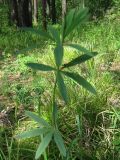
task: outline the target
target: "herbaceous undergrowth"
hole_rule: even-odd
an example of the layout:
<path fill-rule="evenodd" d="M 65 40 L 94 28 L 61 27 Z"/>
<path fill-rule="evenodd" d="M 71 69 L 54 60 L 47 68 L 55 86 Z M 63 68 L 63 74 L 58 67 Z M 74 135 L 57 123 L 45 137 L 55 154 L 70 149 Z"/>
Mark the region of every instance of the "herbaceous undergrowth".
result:
<path fill-rule="evenodd" d="M 66 157 L 66 148 L 64 144 L 64 141 L 58 128 L 57 121 L 57 113 L 59 108 L 57 107 L 56 94 L 56 89 L 58 86 L 61 95 L 66 104 L 68 103 L 68 98 L 66 86 L 64 81 L 64 77 L 70 78 L 78 84 L 82 86 L 90 92 L 94 94 L 96 94 L 96 92 L 92 85 L 88 82 L 80 75 L 77 73 L 67 71 L 66 69 L 82 63 L 85 62 L 90 59 L 97 55 L 97 53 L 95 52 L 91 52 L 85 48 L 78 44 L 72 43 L 68 43 L 67 44 L 66 39 L 73 30 L 87 19 L 88 11 L 86 8 L 82 8 L 78 9 L 72 9 L 65 17 L 63 23 L 61 27 L 61 30 L 59 30 L 54 26 L 49 26 L 47 32 L 39 30 L 33 29 L 27 29 L 27 31 L 30 31 L 38 35 L 42 36 L 48 40 L 48 39 L 54 43 L 54 51 L 53 51 L 56 67 L 47 65 L 48 64 L 31 63 L 27 63 L 26 65 L 34 70 L 38 70 L 46 72 L 54 72 L 55 79 L 53 91 L 52 108 L 52 124 L 50 124 L 45 120 L 38 115 L 29 111 L 26 111 L 26 115 L 31 118 L 38 123 L 40 127 L 20 134 L 15 137 L 18 138 L 26 138 L 33 137 L 41 135 L 44 138 L 42 138 L 40 143 L 36 152 L 35 159 L 37 159 L 42 155 L 46 148 L 49 144 L 51 140 L 54 140 L 61 154 L 61 156 Z M 71 61 L 67 63 L 63 64 L 64 54 L 64 47 L 65 47 L 68 46 L 77 50 L 82 53 L 84 53 Z"/>

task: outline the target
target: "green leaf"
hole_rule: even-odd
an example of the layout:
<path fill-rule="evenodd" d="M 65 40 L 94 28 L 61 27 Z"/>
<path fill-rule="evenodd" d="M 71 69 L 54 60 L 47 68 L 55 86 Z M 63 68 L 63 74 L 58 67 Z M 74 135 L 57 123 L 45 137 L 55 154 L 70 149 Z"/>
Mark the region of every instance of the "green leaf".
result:
<path fill-rule="evenodd" d="M 86 21 L 86 20 L 88 17 L 88 9 L 86 8 L 80 8 L 78 11 L 76 8 L 75 12 L 73 11 L 74 14 L 72 20 L 71 26 L 67 29 L 65 33 L 65 37 L 73 31 L 77 26 L 81 24 L 85 21 Z M 70 18 L 66 21 L 68 22 L 70 19 Z M 67 24 L 66 25 L 67 27 Z"/>
<path fill-rule="evenodd" d="M 31 118 L 38 123 L 43 126 L 49 127 L 49 124 L 42 118 L 41 118 L 37 115 L 29 111 L 25 111 L 25 114 Z"/>
<path fill-rule="evenodd" d="M 64 143 L 64 141 L 59 131 L 55 131 L 54 134 L 54 139 L 57 146 L 62 156 L 66 157 L 66 149 Z"/>
<path fill-rule="evenodd" d="M 47 147 L 51 140 L 53 135 L 53 131 L 52 131 L 48 133 L 42 140 L 36 152 L 35 160 L 36 159 L 38 159 L 40 157 Z"/>
<path fill-rule="evenodd" d="M 26 65 L 31 68 L 35 70 L 46 71 L 52 71 L 56 69 L 52 67 L 44 64 L 34 63 L 27 63 Z"/>
<path fill-rule="evenodd" d="M 69 11 L 65 18 L 65 24 L 66 22 L 65 26 L 66 24 L 65 29 L 65 33 L 69 31 L 67 30 L 71 30 L 71 28 L 73 21 L 74 16 L 76 9 L 71 9 L 70 12 Z"/>
<path fill-rule="evenodd" d="M 67 103 L 68 99 L 67 96 L 67 92 L 66 88 L 63 77 L 62 76 L 60 72 L 58 72 L 57 75 L 57 82 L 60 93 L 65 102 Z"/>
<path fill-rule="evenodd" d="M 55 48 L 54 52 L 54 56 L 57 67 L 60 67 L 62 63 L 63 57 L 63 48 L 62 44 L 58 44 Z"/>
<path fill-rule="evenodd" d="M 32 50 L 39 48 L 38 45 L 33 45 L 31 46 L 30 46 L 21 50 L 15 51 L 15 54 L 23 54 Z"/>
<path fill-rule="evenodd" d="M 24 27 L 26 28 L 22 28 L 22 30 L 27 31 L 29 31 L 37 35 L 43 36 L 41 37 L 48 39 L 46 40 L 51 39 L 53 42 L 53 38 L 49 35 L 49 33 L 39 29 L 30 28 Z"/>
<path fill-rule="evenodd" d="M 48 29 L 56 43 L 59 44 L 60 42 L 60 34 L 58 30 L 54 27 L 50 25 L 49 27 L 48 25 Z"/>
<path fill-rule="evenodd" d="M 82 136 L 82 125 L 81 127 L 82 121 L 81 117 L 82 115 L 81 116 L 77 115 L 76 115 L 76 119 L 78 130 L 80 136 Z"/>
<path fill-rule="evenodd" d="M 112 143 L 117 146 L 120 146 L 120 137 L 116 137 L 115 140 L 114 139 Z"/>
<path fill-rule="evenodd" d="M 86 54 L 90 56 L 93 56 L 93 52 L 91 52 L 85 48 L 78 44 L 66 44 L 66 45 L 75 49 Z"/>
<path fill-rule="evenodd" d="M 76 9 L 76 13 L 74 17 L 73 26 L 73 30 L 75 28 L 80 24 L 84 22 L 88 19 L 88 9 L 86 8 L 78 8 L 80 9 Z"/>
<path fill-rule="evenodd" d="M 92 58 L 97 55 L 97 52 L 92 52 L 90 53 L 94 55 L 91 55 L 93 56 L 85 54 L 80 56 L 79 56 L 68 63 L 65 64 L 61 67 L 64 68 L 70 67 L 75 65 L 80 64 Z"/>
<path fill-rule="evenodd" d="M 77 73 L 73 73 L 64 71 L 62 73 L 66 75 L 66 76 L 71 78 L 72 79 L 80 85 L 84 87 L 85 89 L 94 94 L 96 94 L 96 91 L 95 90 L 89 82 L 88 82 L 82 77 L 78 74 Z"/>
<path fill-rule="evenodd" d="M 38 136 L 47 132 L 48 132 L 48 128 L 39 128 L 35 129 L 32 129 L 34 130 L 24 132 L 14 137 L 17 138 L 21 139 L 28 138 Z"/>

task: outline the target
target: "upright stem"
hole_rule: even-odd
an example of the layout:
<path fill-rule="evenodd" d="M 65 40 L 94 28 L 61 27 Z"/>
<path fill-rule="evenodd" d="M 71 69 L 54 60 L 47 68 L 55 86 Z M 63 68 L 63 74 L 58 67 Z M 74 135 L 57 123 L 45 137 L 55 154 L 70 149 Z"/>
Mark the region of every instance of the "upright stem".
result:
<path fill-rule="evenodd" d="M 56 129 L 57 127 L 56 117 L 57 115 L 56 114 L 57 108 L 55 100 L 55 95 L 57 83 L 57 75 L 56 78 L 53 91 L 53 103 L 52 101 L 53 105 L 52 103 L 53 107 L 52 113 L 53 119 L 53 124 Z"/>
<path fill-rule="evenodd" d="M 44 160 L 48 160 L 46 150 L 46 148 L 43 154 Z M 40 103 L 38 106 L 38 115 L 41 116 Z M 42 142 L 43 138 L 43 134 L 41 134 L 40 139 Z"/>

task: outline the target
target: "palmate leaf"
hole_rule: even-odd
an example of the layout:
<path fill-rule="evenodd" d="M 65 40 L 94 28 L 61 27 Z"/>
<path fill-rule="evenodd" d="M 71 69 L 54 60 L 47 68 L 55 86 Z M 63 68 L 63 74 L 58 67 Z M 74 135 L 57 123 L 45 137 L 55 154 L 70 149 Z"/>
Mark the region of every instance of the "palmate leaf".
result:
<path fill-rule="evenodd" d="M 86 54 L 90 56 L 93 56 L 93 53 L 95 52 L 91 52 L 85 48 L 78 44 L 66 44 L 66 46 L 68 46 L 77 50 Z"/>
<path fill-rule="evenodd" d="M 54 56 L 57 67 L 60 67 L 62 63 L 63 57 L 63 48 L 62 44 L 58 44 L 55 48 L 54 52 Z"/>
<path fill-rule="evenodd" d="M 85 20 L 86 22 L 86 20 L 88 17 L 88 9 L 86 8 L 80 8 L 78 11 L 77 9 L 74 11 L 75 10 L 71 11 L 70 12 L 66 17 L 66 22 L 71 21 L 71 17 L 72 19 L 72 21 L 71 26 L 70 24 L 68 28 L 67 26 L 67 22 L 66 25 L 64 38 L 72 32 L 78 25 L 83 23 Z"/>
<path fill-rule="evenodd" d="M 61 43 L 60 42 L 60 34 L 58 30 L 54 27 L 50 25 L 49 27 L 48 25 L 48 31 L 51 33 L 52 37 L 57 44 Z"/>
<path fill-rule="evenodd" d="M 56 69 L 48 65 L 36 63 L 27 63 L 26 65 L 31 68 L 35 70 L 46 71 L 52 71 Z"/>
<path fill-rule="evenodd" d="M 74 16 L 76 9 L 71 9 L 69 13 L 67 14 L 66 19 L 66 30 L 67 32 L 67 28 L 68 30 L 71 26 L 73 22 Z"/>
<path fill-rule="evenodd" d="M 47 134 L 42 140 L 36 152 L 35 160 L 36 159 L 38 159 L 40 157 L 47 147 L 51 140 L 53 135 L 53 131 L 52 131 L 48 133 Z"/>
<path fill-rule="evenodd" d="M 15 138 L 22 139 L 33 137 L 38 136 L 45 133 L 49 131 L 48 128 L 47 128 L 43 127 L 45 128 L 40 128 L 34 129 L 30 131 L 27 131 L 15 136 Z"/>
<path fill-rule="evenodd" d="M 39 45 L 34 45 L 30 46 L 21 50 L 15 51 L 15 54 L 23 54 L 32 50 L 40 48 L 37 46 Z"/>
<path fill-rule="evenodd" d="M 51 39 L 53 42 L 53 39 L 48 32 L 38 29 L 30 28 L 25 27 L 23 28 L 22 29 L 22 30 L 31 32 L 31 33 L 42 36 L 42 37 L 48 39 L 46 40 Z"/>
<path fill-rule="evenodd" d="M 54 135 L 54 139 L 57 146 L 62 156 L 66 157 L 66 149 L 64 143 L 64 141 L 59 131 L 55 130 Z"/>
<path fill-rule="evenodd" d="M 66 87 L 64 81 L 63 76 L 62 78 L 61 72 L 58 72 L 57 75 L 57 82 L 60 93 L 65 102 L 67 103 L 68 100 Z"/>
<path fill-rule="evenodd" d="M 90 53 L 94 55 L 91 55 L 93 56 L 85 54 L 80 56 L 79 56 L 68 63 L 65 64 L 61 67 L 63 68 L 67 68 L 75 65 L 80 64 L 92 58 L 97 55 L 97 52 L 92 52 Z"/>
<path fill-rule="evenodd" d="M 64 29 L 64 33 L 67 33 L 70 29 L 72 25 L 74 16 L 76 9 L 71 9 L 66 16 L 64 20 L 65 22 L 64 26 L 65 24 Z"/>
<path fill-rule="evenodd" d="M 69 77 L 79 84 L 80 85 L 84 87 L 85 89 L 94 94 L 96 94 L 96 91 L 90 83 L 88 82 L 82 77 L 78 74 L 77 73 L 73 73 L 64 71 L 62 73 L 68 77 Z"/>
<path fill-rule="evenodd" d="M 41 118 L 37 115 L 36 114 L 29 111 L 25 111 L 25 114 L 35 121 L 41 125 L 46 127 L 50 127 L 50 125 L 42 118 Z"/>
<path fill-rule="evenodd" d="M 78 9 L 76 9 L 76 12 L 74 18 L 73 25 L 73 29 L 79 25 L 80 24 L 84 22 L 88 19 L 88 8 L 84 8 L 82 7 Z"/>

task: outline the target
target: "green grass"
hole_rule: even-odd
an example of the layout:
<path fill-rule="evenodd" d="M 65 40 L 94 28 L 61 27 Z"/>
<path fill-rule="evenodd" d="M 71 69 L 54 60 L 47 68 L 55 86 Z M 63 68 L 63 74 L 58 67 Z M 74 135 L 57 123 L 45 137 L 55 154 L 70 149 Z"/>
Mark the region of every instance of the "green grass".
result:
<path fill-rule="evenodd" d="M 75 33 L 70 36 L 70 40 L 77 42 L 93 51 L 98 51 L 99 55 L 92 60 L 75 68 L 74 71 L 82 74 L 94 85 L 97 91 L 97 97 L 89 93 L 82 88 L 70 81 L 66 77 L 65 82 L 67 86 L 69 98 L 69 103 L 67 107 L 61 99 L 59 92 L 57 92 L 60 112 L 58 120 L 59 127 L 68 148 L 68 160 L 78 160 L 76 159 L 85 160 L 120 160 L 120 142 L 117 146 L 114 141 L 119 138 L 120 132 L 120 77 L 120 70 L 118 70 L 112 65 L 115 64 L 120 68 L 120 47 L 119 40 L 120 30 L 118 12 L 115 17 L 110 18 L 110 16 L 96 23 L 91 22 L 78 29 Z M 39 72 L 37 73 L 26 67 L 24 63 L 31 62 L 42 62 L 42 63 L 54 65 L 52 51 L 52 45 L 48 46 L 48 43 L 43 41 L 40 37 L 24 32 L 17 30 L 13 26 L 13 28 L 2 29 L 2 35 L 0 38 L 0 53 L 2 53 L 2 58 L 0 62 L 0 104 L 1 110 L 9 108 L 15 108 L 15 110 L 12 114 L 12 117 L 9 117 L 12 123 L 12 128 L 5 125 L 0 128 L 0 150 L 1 160 L 16 160 L 16 155 L 18 160 L 26 159 L 27 160 L 34 159 L 34 155 L 39 141 L 39 137 L 32 139 L 28 139 L 19 142 L 14 139 L 12 143 L 12 147 L 8 148 L 7 141 L 10 145 L 13 136 L 18 133 L 32 128 L 36 125 L 28 119 L 24 117 L 24 110 L 29 110 L 38 112 L 38 107 L 40 108 L 42 116 L 46 119 L 51 122 L 51 92 L 54 79 L 52 74 L 47 74 Z M 47 149 L 48 159 L 51 160 L 61 160 L 59 153 L 53 141 Z M 66 48 L 64 62 L 72 59 L 79 54 L 74 50 L 69 49 L 71 48 Z M 17 51 L 31 46 L 37 43 L 38 49 L 29 50 L 25 53 L 17 55 L 13 53 Z M 7 137 L 5 141 L 5 132 Z"/>

